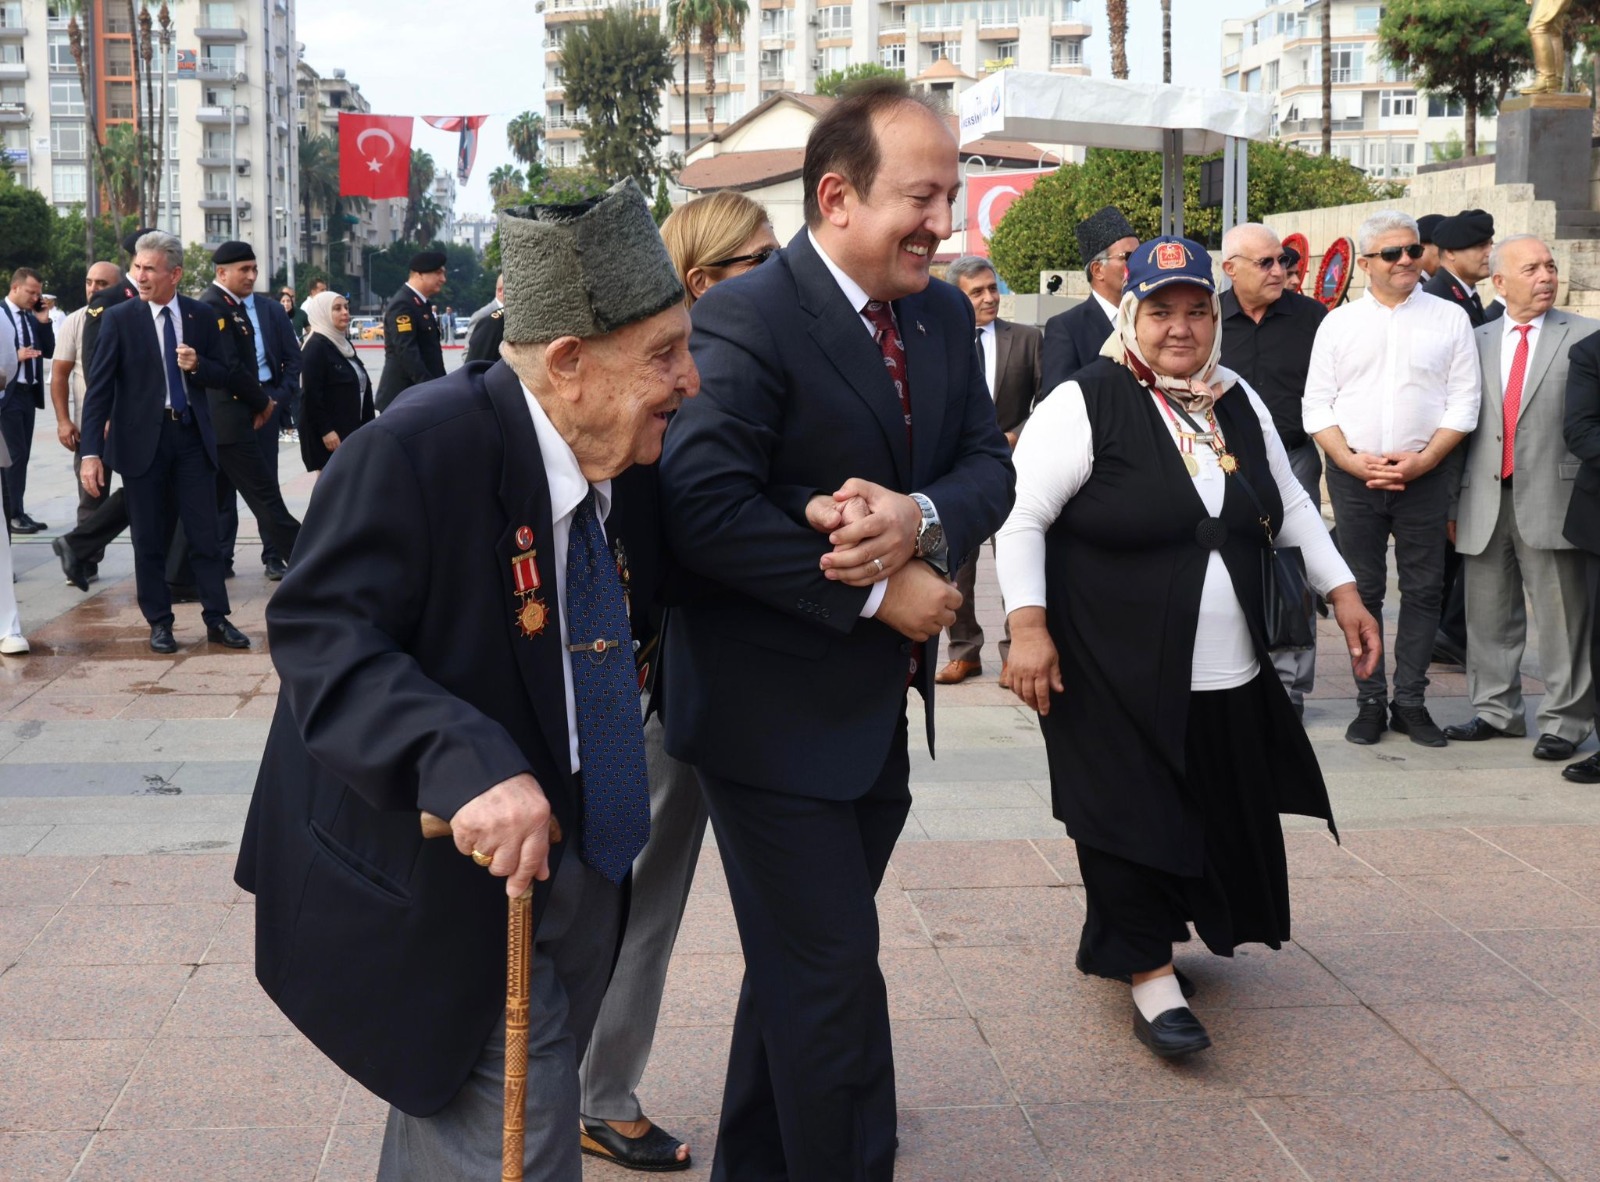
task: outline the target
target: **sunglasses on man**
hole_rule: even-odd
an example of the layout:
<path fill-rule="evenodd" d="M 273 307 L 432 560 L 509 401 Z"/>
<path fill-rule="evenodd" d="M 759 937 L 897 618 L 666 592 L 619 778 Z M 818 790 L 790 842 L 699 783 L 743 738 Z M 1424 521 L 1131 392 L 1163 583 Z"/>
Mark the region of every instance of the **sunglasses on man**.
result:
<path fill-rule="evenodd" d="M 1423 256 L 1425 249 L 1421 244 L 1415 243 L 1402 247 L 1397 246 L 1385 247 L 1380 250 L 1361 255 L 1362 259 L 1377 257 L 1389 264 L 1397 263 L 1403 254 L 1411 260 L 1418 260 Z"/>
<path fill-rule="evenodd" d="M 1286 252 L 1275 256 L 1254 258 L 1238 254 L 1229 257 L 1228 261 L 1235 259 L 1245 259 L 1263 272 L 1268 272 L 1275 266 L 1280 266 L 1287 270 L 1294 261 Z"/>
<path fill-rule="evenodd" d="M 720 268 L 742 263 L 750 263 L 756 266 L 761 265 L 776 252 L 777 248 L 766 248 L 754 253 L 731 257 L 719 260 L 706 264 L 707 268 Z"/>

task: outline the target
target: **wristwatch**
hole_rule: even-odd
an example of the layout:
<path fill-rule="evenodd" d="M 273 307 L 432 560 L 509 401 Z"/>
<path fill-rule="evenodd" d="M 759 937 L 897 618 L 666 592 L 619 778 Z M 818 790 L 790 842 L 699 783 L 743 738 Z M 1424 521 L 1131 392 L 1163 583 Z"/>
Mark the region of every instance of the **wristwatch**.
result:
<path fill-rule="evenodd" d="M 910 497 L 920 510 L 922 518 L 915 541 L 915 556 L 926 561 L 943 575 L 949 576 L 948 550 L 943 530 L 935 507 L 929 498 L 920 493 L 911 493 Z"/>

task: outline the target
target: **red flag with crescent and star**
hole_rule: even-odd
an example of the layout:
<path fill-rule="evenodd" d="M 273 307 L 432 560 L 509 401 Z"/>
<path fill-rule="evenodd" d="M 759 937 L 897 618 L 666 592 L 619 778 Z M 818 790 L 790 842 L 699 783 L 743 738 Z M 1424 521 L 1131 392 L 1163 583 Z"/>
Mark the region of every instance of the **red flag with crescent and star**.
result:
<path fill-rule="evenodd" d="M 408 116 L 367 115 L 340 112 L 339 120 L 340 195 L 375 199 L 404 198 L 409 195 L 409 178 L 413 119 Z"/>

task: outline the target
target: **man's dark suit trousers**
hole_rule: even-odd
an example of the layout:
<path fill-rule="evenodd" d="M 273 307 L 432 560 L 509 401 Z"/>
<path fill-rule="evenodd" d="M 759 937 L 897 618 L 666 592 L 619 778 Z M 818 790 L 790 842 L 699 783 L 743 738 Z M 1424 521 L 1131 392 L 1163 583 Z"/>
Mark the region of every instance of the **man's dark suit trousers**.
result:
<path fill-rule="evenodd" d="M 173 501 L 187 537 L 204 620 L 209 624 L 221 622 L 229 613 L 217 528 L 215 472 L 197 427 L 163 416 L 154 459 L 146 471 L 137 477 L 123 474 L 123 487 L 133 540 L 137 594 L 140 610 L 150 624 L 171 624 L 173 616 L 166 574 L 169 527 L 168 507 Z"/>

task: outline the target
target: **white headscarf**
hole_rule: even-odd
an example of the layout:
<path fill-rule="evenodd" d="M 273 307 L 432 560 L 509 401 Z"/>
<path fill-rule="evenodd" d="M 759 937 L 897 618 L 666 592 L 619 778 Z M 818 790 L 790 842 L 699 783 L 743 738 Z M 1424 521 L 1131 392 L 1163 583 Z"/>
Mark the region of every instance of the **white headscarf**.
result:
<path fill-rule="evenodd" d="M 346 358 L 354 358 L 355 348 L 346 335 L 336 330 L 332 320 L 332 305 L 337 300 L 345 298 L 339 293 L 327 289 L 308 299 L 303 305 L 311 331 L 330 339 Z"/>
<path fill-rule="evenodd" d="M 1123 294 L 1114 331 L 1103 346 L 1100 354 L 1128 367 L 1142 385 L 1166 391 L 1190 413 L 1205 413 L 1237 380 L 1237 376 L 1219 365 L 1222 342 L 1220 318 L 1220 297 L 1214 292 L 1210 295 L 1215 332 L 1209 356 L 1195 373 L 1186 377 L 1175 377 L 1156 373 L 1143 355 L 1137 342 L 1135 323 L 1140 300 L 1131 290 Z"/>

